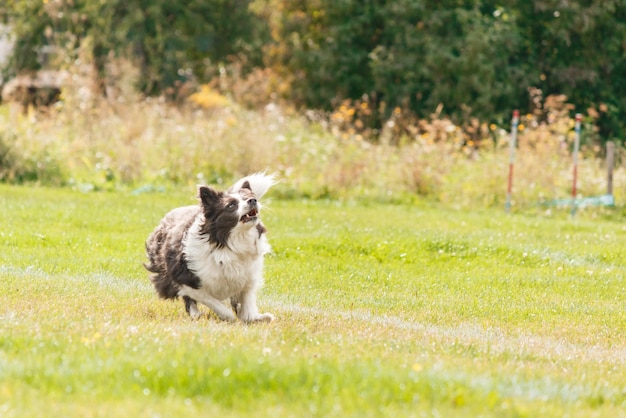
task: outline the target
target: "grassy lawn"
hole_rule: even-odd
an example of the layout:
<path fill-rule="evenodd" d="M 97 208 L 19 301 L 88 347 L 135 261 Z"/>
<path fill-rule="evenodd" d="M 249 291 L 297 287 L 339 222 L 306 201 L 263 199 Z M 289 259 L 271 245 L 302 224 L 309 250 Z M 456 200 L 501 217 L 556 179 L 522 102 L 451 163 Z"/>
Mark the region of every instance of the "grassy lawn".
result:
<path fill-rule="evenodd" d="M 275 313 L 275 323 L 249 326 L 223 323 L 210 315 L 194 323 L 187 318 L 182 301 L 159 301 L 143 268 L 145 239 L 164 213 L 174 207 L 195 202 L 192 188 L 175 193 L 79 193 L 72 190 L 0 186 L 0 417 L 106 417 L 253 416 L 257 417 L 366 416 L 626 416 L 626 227 L 622 221 L 597 218 L 584 211 L 572 220 L 566 210 L 548 217 L 504 213 L 500 211 L 459 212 L 427 204 L 393 205 L 312 201 L 272 201 L 263 216 L 275 252 L 266 261 L 266 285 L 259 297 L 260 310 Z"/>

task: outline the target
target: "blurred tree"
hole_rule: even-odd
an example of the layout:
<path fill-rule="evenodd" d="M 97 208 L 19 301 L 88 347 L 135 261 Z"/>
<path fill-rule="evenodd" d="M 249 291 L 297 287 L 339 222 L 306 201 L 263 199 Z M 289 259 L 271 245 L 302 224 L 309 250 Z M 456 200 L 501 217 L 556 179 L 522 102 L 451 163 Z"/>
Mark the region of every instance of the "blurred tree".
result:
<path fill-rule="evenodd" d="M 508 122 L 512 108 L 530 109 L 529 88 L 544 95 L 565 94 L 580 113 L 591 107 L 603 140 L 626 137 L 626 0 L 541 0 L 500 2 L 495 0 L 190 0 L 3 0 L 0 4 L 0 20 L 10 23 L 15 35 L 15 52 L 8 71 L 14 73 L 26 69 L 37 69 L 46 63 L 47 45 L 69 52 L 67 58 L 82 45 L 90 45 L 99 74 L 106 74 L 106 65 L 113 56 L 131 57 L 141 70 L 141 90 L 151 94 L 161 92 L 181 79 L 194 78 L 201 82 L 211 80 L 222 64 L 235 57 L 247 68 L 264 65 L 280 77 L 281 92 L 297 106 L 330 109 L 347 99 L 365 101 L 378 116 L 371 119 L 378 126 L 396 106 L 408 109 L 423 117 L 443 107 L 443 113 L 459 122 L 474 116 L 484 121 Z"/>
<path fill-rule="evenodd" d="M 445 113 L 459 120 L 472 116 L 485 120 L 493 120 L 503 110 L 519 105 L 519 100 L 526 100 L 518 94 L 525 86 L 524 74 L 513 64 L 520 47 L 520 39 L 515 29 L 515 23 L 504 10 L 488 8 L 486 13 L 480 9 L 481 2 L 433 1 L 422 1 L 400 0 L 388 4 L 384 13 L 385 19 L 383 40 L 370 55 L 370 65 L 373 70 L 374 82 L 378 90 L 392 106 L 407 104 L 420 115 L 428 115 L 440 105 L 444 105 Z"/>
<path fill-rule="evenodd" d="M 51 47 L 64 52 L 64 59 L 72 59 L 81 44 L 88 39 L 99 72 L 103 76 L 108 60 L 113 56 L 121 56 L 129 58 L 137 64 L 141 71 L 141 90 L 149 94 L 159 93 L 179 80 L 194 76 L 200 81 L 206 81 L 216 74 L 218 64 L 237 56 L 250 67 L 262 64 L 261 46 L 270 37 L 263 22 L 249 11 L 250 0 L 111 0 L 103 1 L 81 0 L 50 0 L 36 1 L 4 0 L 5 4 L 0 7 L 0 18 L 11 26 L 15 39 L 15 49 L 7 71 L 14 74 L 21 71 L 39 69 L 45 63 L 41 58 L 41 51 Z"/>
<path fill-rule="evenodd" d="M 599 116 L 597 122 L 602 140 L 624 139 L 626 135 L 626 9 L 626 0 L 581 1 L 536 0 L 513 2 L 512 8 L 516 11 L 518 30 L 524 40 L 524 52 L 528 59 L 523 65 L 524 71 L 531 75 L 532 82 L 543 91 L 544 97 L 553 94 L 565 94 L 578 112 L 584 113 L 588 107 L 594 108 Z"/>
<path fill-rule="evenodd" d="M 369 65 L 369 53 L 377 46 L 382 30 L 382 21 L 379 14 L 385 0 L 306 0 L 302 1 L 268 0 L 277 15 L 271 20 L 275 44 L 268 48 L 269 59 L 268 64 L 276 67 L 282 76 L 291 79 L 292 89 L 290 98 L 295 102 L 306 106 L 330 108 L 332 104 L 344 98 L 357 97 L 372 91 L 372 77 Z"/>
<path fill-rule="evenodd" d="M 420 115 L 432 113 L 441 104 L 445 105 L 447 114 L 461 118 L 469 114 L 490 120 L 502 109 L 516 105 L 525 87 L 524 73 L 515 65 L 515 57 L 522 44 L 510 14 L 488 7 L 479 1 L 455 1 L 401 0 L 390 2 L 379 0 L 303 0 L 298 2 L 270 0 L 281 13 L 273 22 L 274 45 L 270 55 L 293 79 L 292 100 L 307 106 L 329 108 L 339 100 L 367 95 L 387 104 L 384 111 L 388 114 L 397 106 L 409 107 Z"/>
<path fill-rule="evenodd" d="M 382 120 L 397 106 L 409 108 L 423 117 L 444 106 L 444 113 L 458 121 L 473 116 L 485 121 L 509 122 L 512 108 L 530 109 L 529 89 L 539 87 L 545 95 L 566 94 L 581 112 L 593 106 L 600 116 L 597 122 L 603 138 L 624 138 L 626 115 L 626 20 L 626 0 L 578 1 L 545 0 L 500 2 L 493 0 L 398 0 L 391 2 L 379 0 L 264 0 L 274 9 L 274 17 L 269 19 L 274 43 L 267 48 L 268 63 L 292 83 L 290 99 L 304 106 L 329 109 L 344 99 L 360 99 L 364 94 L 377 103 L 384 101 L 388 106 L 376 108 L 386 113 L 377 120 Z"/>

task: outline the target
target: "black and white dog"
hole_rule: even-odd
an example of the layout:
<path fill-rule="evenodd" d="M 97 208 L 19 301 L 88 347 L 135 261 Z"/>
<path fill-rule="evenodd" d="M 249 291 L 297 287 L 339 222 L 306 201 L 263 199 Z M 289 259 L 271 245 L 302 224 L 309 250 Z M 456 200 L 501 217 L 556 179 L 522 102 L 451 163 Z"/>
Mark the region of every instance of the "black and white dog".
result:
<path fill-rule="evenodd" d="M 235 321 L 235 315 L 244 322 L 273 321 L 273 315 L 266 313 L 260 314 L 257 307 L 256 294 L 264 282 L 262 274 L 264 257 L 271 249 L 266 236 L 266 230 L 259 218 L 261 207 L 259 200 L 275 183 L 274 176 L 256 173 L 239 180 L 227 191 L 218 191 L 206 186 L 199 186 L 200 205 L 176 208 L 165 216 L 146 241 L 146 250 L 150 262 L 144 266 L 152 273 L 151 279 L 159 296 L 165 299 L 183 297 L 186 310 L 194 320 L 201 315 L 196 302 L 204 304 L 212 310 L 223 320 Z M 222 302 L 229 299 L 232 308 Z"/>

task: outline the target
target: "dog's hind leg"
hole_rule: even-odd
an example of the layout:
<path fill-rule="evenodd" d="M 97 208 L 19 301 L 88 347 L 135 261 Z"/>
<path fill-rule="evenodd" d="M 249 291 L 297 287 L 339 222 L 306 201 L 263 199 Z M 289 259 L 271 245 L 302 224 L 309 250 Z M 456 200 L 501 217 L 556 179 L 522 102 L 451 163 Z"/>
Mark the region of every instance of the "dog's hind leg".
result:
<path fill-rule="evenodd" d="M 187 296 L 183 296 L 186 311 L 190 316 L 193 320 L 200 319 L 198 318 L 202 315 L 198 308 L 195 300 Z"/>

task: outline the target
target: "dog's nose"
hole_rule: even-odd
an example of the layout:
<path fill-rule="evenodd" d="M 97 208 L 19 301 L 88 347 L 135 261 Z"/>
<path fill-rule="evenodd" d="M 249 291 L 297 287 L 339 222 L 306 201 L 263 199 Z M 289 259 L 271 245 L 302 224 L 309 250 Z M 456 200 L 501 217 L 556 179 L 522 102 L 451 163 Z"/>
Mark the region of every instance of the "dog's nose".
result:
<path fill-rule="evenodd" d="M 252 198 L 247 201 L 247 202 L 249 206 L 256 206 L 257 204 L 257 199 Z"/>

